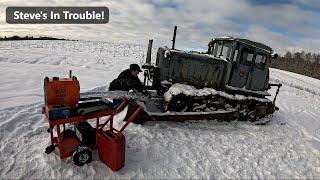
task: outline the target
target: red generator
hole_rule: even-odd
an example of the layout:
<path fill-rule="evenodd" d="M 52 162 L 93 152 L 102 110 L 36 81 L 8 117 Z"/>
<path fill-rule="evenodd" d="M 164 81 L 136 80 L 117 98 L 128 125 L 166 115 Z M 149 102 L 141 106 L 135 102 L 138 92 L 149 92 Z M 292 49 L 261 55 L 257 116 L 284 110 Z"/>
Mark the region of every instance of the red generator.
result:
<path fill-rule="evenodd" d="M 139 114 L 142 110 L 143 111 L 142 107 L 137 105 L 136 107 L 135 105 L 135 110 L 131 117 L 127 120 L 126 124 L 119 130 L 113 128 L 113 121 L 112 117 L 109 121 L 110 121 L 110 128 L 107 130 L 103 130 L 104 126 L 109 122 L 107 122 L 98 127 L 97 134 L 97 144 L 99 157 L 101 161 L 114 171 L 117 171 L 124 167 L 125 163 L 125 155 L 126 141 L 125 137 L 122 133 L 129 123 L 133 121 Z"/>

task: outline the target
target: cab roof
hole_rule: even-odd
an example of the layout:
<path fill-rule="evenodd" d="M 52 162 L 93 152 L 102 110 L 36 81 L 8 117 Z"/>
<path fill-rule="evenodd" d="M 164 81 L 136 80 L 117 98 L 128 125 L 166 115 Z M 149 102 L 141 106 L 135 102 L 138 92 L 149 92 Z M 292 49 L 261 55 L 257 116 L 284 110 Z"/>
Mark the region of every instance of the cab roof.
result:
<path fill-rule="evenodd" d="M 213 40 L 220 41 L 218 40 L 223 41 L 237 41 L 241 43 L 246 44 L 250 46 L 256 47 L 257 48 L 262 49 L 269 52 L 270 54 L 273 53 L 273 49 L 270 47 L 264 44 L 258 42 L 252 41 L 248 39 L 241 38 L 225 37 L 216 37 L 218 38 L 213 38 Z"/>

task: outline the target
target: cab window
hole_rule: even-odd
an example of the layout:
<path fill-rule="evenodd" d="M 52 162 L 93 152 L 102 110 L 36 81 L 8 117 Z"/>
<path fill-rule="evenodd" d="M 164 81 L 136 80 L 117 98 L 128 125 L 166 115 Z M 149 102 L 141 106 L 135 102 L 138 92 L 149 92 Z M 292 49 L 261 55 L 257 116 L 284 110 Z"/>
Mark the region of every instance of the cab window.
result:
<path fill-rule="evenodd" d="M 234 54 L 233 61 L 236 62 L 237 60 L 239 50 L 237 49 L 236 49 Z"/>
<path fill-rule="evenodd" d="M 228 58 L 228 54 L 230 47 L 226 44 L 224 44 L 223 47 L 222 51 L 220 56 L 221 56 L 226 59 Z"/>
<path fill-rule="evenodd" d="M 216 41 L 215 43 L 214 41 L 213 44 L 209 47 L 210 49 L 209 50 L 209 54 L 211 54 L 215 55 L 215 49 L 217 45 Z"/>
<path fill-rule="evenodd" d="M 230 53 L 232 46 L 232 42 L 225 41 L 221 41 L 216 43 L 215 43 L 213 55 L 214 53 L 214 56 L 219 57 L 225 59 L 229 59 Z"/>
<path fill-rule="evenodd" d="M 221 42 L 217 44 L 217 51 L 216 56 L 220 56 L 221 52 L 223 46 Z"/>
<path fill-rule="evenodd" d="M 237 45 L 234 52 L 233 58 L 233 62 L 236 62 L 238 58 L 239 54 L 240 45 L 238 43 Z"/>
<path fill-rule="evenodd" d="M 254 51 L 252 49 L 246 48 L 244 47 L 242 50 L 240 58 L 240 63 L 245 65 L 250 66 L 253 60 L 254 55 Z"/>
<path fill-rule="evenodd" d="M 267 59 L 265 54 L 259 54 L 261 53 L 257 54 L 256 55 L 255 62 L 255 66 L 260 69 L 264 69 L 265 68 L 266 60 Z"/>

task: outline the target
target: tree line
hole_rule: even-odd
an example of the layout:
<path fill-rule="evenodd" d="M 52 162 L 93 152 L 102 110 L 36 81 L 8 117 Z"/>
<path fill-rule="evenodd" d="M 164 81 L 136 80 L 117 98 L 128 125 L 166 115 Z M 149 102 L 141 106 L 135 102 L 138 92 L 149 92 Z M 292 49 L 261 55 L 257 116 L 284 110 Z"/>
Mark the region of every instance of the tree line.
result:
<path fill-rule="evenodd" d="M 304 75 L 318 79 L 320 79 L 320 54 L 312 53 L 308 52 L 307 54 L 305 51 L 297 52 L 292 53 L 294 52 L 287 51 L 284 55 L 280 56 L 275 60 L 271 62 L 271 67 L 279 69 L 296 73 Z"/>
<path fill-rule="evenodd" d="M 30 36 L 26 36 L 20 37 L 22 36 L 13 35 L 15 36 L 8 36 L 0 37 L 0 41 L 6 41 L 21 40 L 67 40 L 69 39 L 59 38 L 52 37 L 46 36 L 42 36 L 36 37 Z"/>

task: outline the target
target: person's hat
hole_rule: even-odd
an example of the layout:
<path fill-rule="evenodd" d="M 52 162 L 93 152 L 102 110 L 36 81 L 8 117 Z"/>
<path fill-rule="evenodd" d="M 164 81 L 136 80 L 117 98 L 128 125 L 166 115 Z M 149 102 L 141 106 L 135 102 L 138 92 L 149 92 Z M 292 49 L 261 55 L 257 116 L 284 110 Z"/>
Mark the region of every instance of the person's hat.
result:
<path fill-rule="evenodd" d="M 140 72 L 142 72 L 142 70 L 141 70 L 139 65 L 137 64 L 130 64 L 130 70 L 132 70 L 136 71 L 136 70 Z"/>

